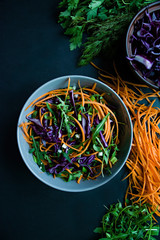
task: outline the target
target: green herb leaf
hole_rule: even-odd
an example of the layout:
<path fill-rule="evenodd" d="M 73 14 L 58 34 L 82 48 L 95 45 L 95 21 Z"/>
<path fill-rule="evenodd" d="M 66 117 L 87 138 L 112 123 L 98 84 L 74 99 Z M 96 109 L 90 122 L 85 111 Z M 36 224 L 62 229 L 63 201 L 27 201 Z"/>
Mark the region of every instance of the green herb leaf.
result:
<path fill-rule="evenodd" d="M 98 125 L 97 125 L 95 130 L 94 131 L 92 138 L 93 143 L 94 143 L 96 138 L 99 134 L 99 132 L 103 130 L 104 126 L 105 123 L 109 115 L 109 112 Z"/>
<path fill-rule="evenodd" d="M 35 110 L 32 114 L 32 118 L 36 118 L 37 117 L 38 111 Z"/>
<path fill-rule="evenodd" d="M 40 155 L 41 155 L 38 148 L 37 143 L 32 135 L 31 137 L 33 141 L 33 148 L 35 149 L 35 153 L 38 166 L 39 165 L 40 166 L 42 162 L 41 163 Z"/>
<path fill-rule="evenodd" d="M 70 158 L 68 154 L 64 152 L 62 152 L 62 155 L 70 162 L 71 162 Z"/>
<path fill-rule="evenodd" d="M 97 15 L 97 13 L 98 9 L 94 8 L 96 9 L 91 9 L 87 14 L 87 20 L 89 20 L 96 17 Z"/>
<path fill-rule="evenodd" d="M 33 153 L 35 150 L 35 148 L 31 148 L 30 150 L 29 148 L 29 153 Z"/>
<path fill-rule="evenodd" d="M 82 121 L 82 117 L 81 114 L 78 114 L 78 121 Z"/>
<path fill-rule="evenodd" d="M 49 111 L 53 114 L 54 114 L 54 113 L 48 102 L 46 102 L 46 105 Z"/>
<path fill-rule="evenodd" d="M 108 208 L 106 208 L 107 210 L 106 214 L 103 216 L 102 221 L 102 226 L 98 227 L 94 230 L 94 232 L 100 234 L 100 236 L 99 240 L 105 239 L 112 240 L 132 239 L 141 240 L 156 239 L 152 236 L 158 236 L 159 234 L 159 227 L 152 218 L 153 213 L 149 213 L 148 209 L 146 204 L 140 205 L 142 204 L 134 204 L 123 207 L 121 203 L 119 201 L 117 204 L 113 204 Z"/>
<path fill-rule="evenodd" d="M 83 173 L 87 173 L 87 169 L 84 167 L 82 167 L 82 171 Z"/>
<path fill-rule="evenodd" d="M 103 149 L 99 146 L 95 144 L 93 144 L 93 149 L 97 152 L 101 152 L 102 150 Z"/>
<path fill-rule="evenodd" d="M 100 233 L 100 235 L 103 231 L 104 230 L 100 227 L 98 227 L 94 229 L 95 234 L 96 233 Z"/>
<path fill-rule="evenodd" d="M 70 37 L 70 50 L 73 50 L 77 48 L 82 46 L 82 54 L 78 65 L 86 65 L 101 53 L 103 52 L 108 53 L 110 49 L 113 57 L 114 53 L 113 49 L 116 49 L 117 43 L 121 42 L 121 38 L 125 33 L 131 20 L 139 10 L 151 3 L 155 2 L 155 0 L 144 0 L 146 1 L 138 0 L 123 1 L 115 0 L 111 1 L 107 0 L 86 0 L 82 1 L 76 0 L 63 0 L 59 3 L 59 7 L 63 9 L 59 14 L 59 22 L 65 30 L 65 34 Z M 84 39 L 83 35 L 86 35 L 85 40 Z"/>

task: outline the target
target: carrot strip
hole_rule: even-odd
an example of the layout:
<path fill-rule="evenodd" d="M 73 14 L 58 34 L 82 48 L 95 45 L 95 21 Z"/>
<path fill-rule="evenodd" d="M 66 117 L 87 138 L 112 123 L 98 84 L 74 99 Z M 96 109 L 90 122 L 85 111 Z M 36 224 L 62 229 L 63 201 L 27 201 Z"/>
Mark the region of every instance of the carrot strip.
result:
<path fill-rule="evenodd" d="M 84 131 L 82 126 L 78 120 L 72 116 L 72 117 L 74 120 L 78 125 L 81 131 L 82 135 L 82 142 L 85 142 L 85 136 Z"/>
<path fill-rule="evenodd" d="M 81 93 L 82 105 L 84 108 L 84 97 L 82 89 L 80 85 L 80 81 L 78 81 L 78 83 Z"/>
<path fill-rule="evenodd" d="M 68 85 L 67 90 L 65 96 L 65 100 L 66 102 L 66 98 L 67 98 L 70 86 L 70 78 L 68 78 Z"/>
<path fill-rule="evenodd" d="M 68 173 L 72 174 L 72 172 L 68 169 L 67 168 L 65 169 Z"/>
<path fill-rule="evenodd" d="M 76 151 L 80 152 L 81 149 L 80 148 L 78 149 L 75 148 L 68 144 L 69 143 L 64 142 L 63 138 L 61 141 L 62 144 L 64 144 L 70 148 Z"/>
<path fill-rule="evenodd" d="M 78 184 L 80 184 L 80 182 L 83 176 L 83 174 L 81 174 L 77 181 Z"/>
<path fill-rule="evenodd" d="M 92 87 L 92 90 L 95 90 L 97 84 L 95 82 Z"/>
<path fill-rule="evenodd" d="M 75 155 L 72 155 L 72 157 L 76 157 L 83 154 L 88 148 L 90 144 L 92 139 L 90 138 L 88 141 L 88 142 L 85 148 L 79 153 Z"/>

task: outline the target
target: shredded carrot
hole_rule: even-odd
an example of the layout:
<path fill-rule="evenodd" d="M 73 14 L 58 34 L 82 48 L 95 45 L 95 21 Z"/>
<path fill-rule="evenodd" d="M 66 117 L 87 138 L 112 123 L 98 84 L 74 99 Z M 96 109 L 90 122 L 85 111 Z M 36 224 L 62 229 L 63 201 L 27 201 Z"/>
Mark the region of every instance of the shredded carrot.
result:
<path fill-rule="evenodd" d="M 73 164 L 77 166 L 79 169 L 80 165 L 76 162 L 73 162 Z"/>
<path fill-rule="evenodd" d="M 65 101 L 66 99 L 67 98 L 70 86 L 70 78 L 68 78 L 68 85 L 65 97 Z"/>
<path fill-rule="evenodd" d="M 68 169 L 67 168 L 65 169 L 68 173 L 72 174 L 72 172 Z"/>
<path fill-rule="evenodd" d="M 83 174 L 81 174 L 77 181 L 78 184 L 80 184 L 80 182 L 83 176 Z"/>
<path fill-rule="evenodd" d="M 80 83 L 80 81 L 78 81 L 78 83 L 81 93 L 82 105 L 84 108 L 84 97 L 82 89 Z"/>
<path fill-rule="evenodd" d="M 92 90 L 95 90 L 97 84 L 95 82 L 92 87 Z"/>
<path fill-rule="evenodd" d="M 37 110 L 34 110 L 32 111 L 26 115 L 26 118 L 35 112 Z"/>
<path fill-rule="evenodd" d="M 70 148 L 76 151 L 80 152 L 81 149 L 77 149 L 73 147 L 65 142 L 64 141 L 62 138 L 61 143 L 64 144 Z"/>
<path fill-rule="evenodd" d="M 92 139 L 90 138 L 88 141 L 87 145 L 86 146 L 80 153 L 72 155 L 72 157 L 76 157 L 83 154 L 88 148 L 90 144 Z"/>
<path fill-rule="evenodd" d="M 51 145 L 47 148 L 45 148 L 45 150 L 46 152 L 50 150 L 56 143 L 51 143 L 53 144 L 49 144 Z"/>
<path fill-rule="evenodd" d="M 97 165 L 97 167 L 93 169 L 95 173 L 94 177 L 89 176 L 89 179 L 95 179 L 99 177 L 101 174 L 102 176 L 102 169 L 100 164 L 98 167 Z M 96 172 L 96 168 L 101 169 L 97 171 Z"/>
<path fill-rule="evenodd" d="M 96 157 L 95 160 L 101 163 L 102 163 L 102 160 Z"/>
<path fill-rule="evenodd" d="M 142 89 L 148 89 L 149 87 L 143 84 L 138 84 L 123 80 L 118 73 L 115 66 L 116 77 L 105 73 L 106 72 L 95 65 L 96 64 L 90 63 L 99 71 L 99 80 L 105 83 L 118 93 L 119 96 L 121 97 L 129 111 L 130 112 L 133 124 L 133 141 L 131 151 L 128 159 L 127 160 L 126 165 L 129 171 L 128 175 L 124 179 L 129 178 L 129 184 L 125 196 L 125 200 L 128 198 L 133 200 L 134 203 L 138 202 L 145 203 L 149 203 L 151 207 L 148 207 L 150 212 L 155 211 L 156 216 L 160 216 L 160 140 L 159 136 L 160 132 L 160 123 L 159 108 L 155 107 L 154 104 L 157 98 L 160 97 L 160 92 L 150 88 L 150 92 L 144 93 Z M 146 105 L 141 103 L 145 101 Z"/>
<path fill-rule="evenodd" d="M 72 117 L 74 120 L 78 125 L 81 131 L 82 135 L 82 142 L 85 142 L 85 136 L 84 131 L 82 126 L 78 120 L 72 116 Z"/>

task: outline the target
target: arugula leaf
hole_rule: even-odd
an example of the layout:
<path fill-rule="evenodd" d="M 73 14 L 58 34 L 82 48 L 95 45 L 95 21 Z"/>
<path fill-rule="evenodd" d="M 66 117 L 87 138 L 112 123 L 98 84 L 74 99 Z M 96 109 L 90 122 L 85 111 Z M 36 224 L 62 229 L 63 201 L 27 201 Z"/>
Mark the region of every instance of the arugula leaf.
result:
<path fill-rule="evenodd" d="M 57 176 L 62 178 L 64 181 L 69 182 L 73 180 L 75 180 L 80 177 L 82 173 L 80 172 L 82 171 L 77 171 L 72 173 L 68 173 L 66 170 L 64 171 L 59 174 L 57 174 Z M 67 178 L 62 175 L 65 174 L 63 175 L 67 174 Z"/>
<path fill-rule="evenodd" d="M 46 105 L 49 111 L 53 114 L 54 114 L 54 113 L 48 102 L 46 102 Z"/>
<path fill-rule="evenodd" d="M 96 127 L 93 134 L 92 139 L 93 143 L 94 143 L 96 138 L 99 134 L 99 132 L 103 130 L 104 126 L 105 123 L 107 119 L 110 114 L 109 112 L 103 119 Z"/>
<path fill-rule="evenodd" d="M 101 147 L 96 144 L 93 144 L 93 149 L 97 152 L 101 152 Z"/>
<path fill-rule="evenodd" d="M 61 124 L 59 130 L 60 132 L 60 129 L 61 131 L 63 124 L 65 129 L 66 128 L 68 135 L 69 137 L 72 132 L 71 128 L 70 128 L 70 124 L 72 125 L 74 123 L 70 123 L 69 121 L 69 116 L 66 114 L 70 111 L 68 109 L 69 105 L 66 104 L 65 101 L 64 101 L 59 97 L 57 95 L 58 100 L 59 99 L 60 102 L 57 106 L 57 110 L 58 108 L 61 112 Z"/>
<path fill-rule="evenodd" d="M 48 155 L 46 155 L 48 154 L 44 152 L 44 159 L 48 161 L 48 163 L 52 163 L 52 162 Z"/>
<path fill-rule="evenodd" d="M 159 226 L 154 224 L 156 224 L 156 223 L 152 218 L 153 213 L 149 213 L 147 204 L 136 204 L 128 205 L 124 208 L 120 202 L 118 202 L 118 203 L 110 205 L 110 207 L 105 209 L 107 209 L 107 213 L 103 216 L 102 221 L 102 226 L 95 228 L 94 232 L 98 234 L 100 234 L 100 236 L 99 240 L 106 239 L 114 240 L 115 239 L 119 240 L 126 239 L 139 240 L 156 239 L 152 236 L 158 236 L 159 234 Z"/>
<path fill-rule="evenodd" d="M 87 173 L 87 168 L 83 166 L 82 168 L 82 172 L 85 173 Z"/>
<path fill-rule="evenodd" d="M 41 155 L 38 148 L 37 143 L 32 135 L 31 137 L 33 141 L 33 145 L 32 145 L 35 150 L 35 154 L 37 159 L 37 164 L 40 166 L 42 162 L 41 163 L 40 155 Z"/>
<path fill-rule="evenodd" d="M 62 152 L 62 154 L 70 163 L 71 161 L 71 160 L 68 154 L 64 152 Z"/>
<path fill-rule="evenodd" d="M 45 167 L 41 160 L 44 160 L 42 152 L 39 151 L 39 142 L 35 140 L 33 136 L 31 136 L 32 140 L 33 140 L 33 144 L 32 144 L 34 151 L 33 158 L 35 162 L 36 162 L 43 172 L 45 171 Z M 31 149 L 30 152 L 32 153 Z"/>
<path fill-rule="evenodd" d="M 31 148 L 30 150 L 29 148 L 29 153 L 31 153 L 35 152 L 35 148 Z"/>
<path fill-rule="evenodd" d="M 94 229 L 94 232 L 97 233 L 102 233 L 103 231 L 102 227 L 98 227 Z"/>

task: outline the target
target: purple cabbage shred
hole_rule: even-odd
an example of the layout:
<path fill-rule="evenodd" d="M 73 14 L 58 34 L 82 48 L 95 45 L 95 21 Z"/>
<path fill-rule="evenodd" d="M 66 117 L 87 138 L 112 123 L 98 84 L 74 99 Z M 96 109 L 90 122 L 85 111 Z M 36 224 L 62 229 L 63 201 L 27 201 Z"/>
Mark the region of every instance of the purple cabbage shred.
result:
<path fill-rule="evenodd" d="M 141 72 L 142 76 L 146 79 L 150 79 L 155 85 L 160 87 L 160 10 L 158 10 L 152 13 L 149 13 L 147 9 L 142 19 L 140 19 L 136 22 L 134 26 L 134 30 L 130 40 L 132 51 L 132 57 L 127 57 L 130 62 L 131 60 L 133 65 L 136 70 Z"/>

